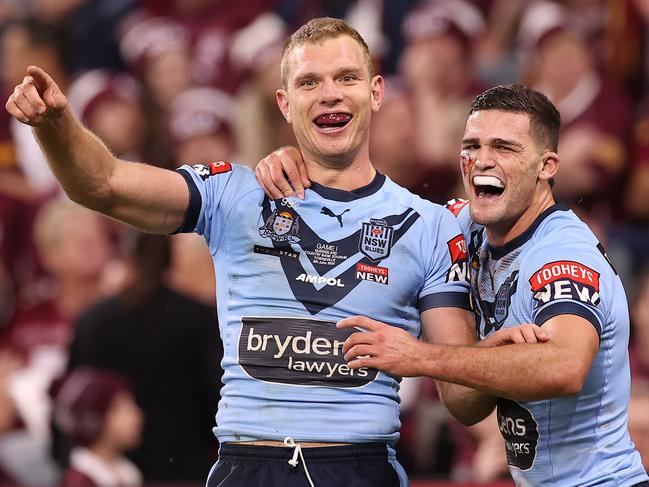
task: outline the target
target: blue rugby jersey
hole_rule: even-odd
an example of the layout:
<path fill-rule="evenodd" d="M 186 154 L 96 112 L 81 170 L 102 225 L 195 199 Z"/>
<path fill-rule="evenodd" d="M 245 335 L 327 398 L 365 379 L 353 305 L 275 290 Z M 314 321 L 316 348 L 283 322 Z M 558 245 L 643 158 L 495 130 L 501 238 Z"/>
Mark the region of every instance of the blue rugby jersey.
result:
<path fill-rule="evenodd" d="M 629 324 L 627 301 L 621 281 L 592 232 L 575 214 L 562 204 L 556 204 L 541 214 L 527 231 L 502 247 L 490 246 L 484 228 L 470 221 L 469 207 L 456 202 L 450 209 L 456 213 L 467 242 L 469 252 L 472 299 L 479 322 L 479 334 L 483 337 L 501 328 L 532 322 L 540 325 L 556 315 L 573 314 L 585 318 L 593 325 L 600 338 L 600 346 L 581 392 L 574 396 L 519 403 L 504 399 L 498 401 L 497 413 L 499 428 L 505 440 L 507 458 L 511 473 L 518 486 L 631 486 L 648 478 L 628 433 L 627 418 L 630 384 L 630 372 L 628 358 Z M 537 373 L 543 374 L 542 366 Z"/>
<path fill-rule="evenodd" d="M 351 370 L 342 355 L 342 344 L 353 331 L 335 329 L 335 322 L 348 316 L 362 315 L 403 328 L 416 337 L 420 335 L 420 312 L 434 307 L 468 307 L 467 254 L 459 227 L 450 211 L 415 196 L 378 173 L 369 185 L 351 192 L 314 185 L 306 193 L 306 199 L 268 200 L 249 169 L 224 162 L 179 168 L 190 189 L 190 204 L 182 231 L 194 231 L 204 236 L 212 253 L 218 282 L 218 316 L 224 348 L 222 397 L 218 408 L 215 432 L 221 442 L 293 437 L 297 441 L 356 442 L 397 442 L 399 425 L 398 378 L 366 368 Z"/>

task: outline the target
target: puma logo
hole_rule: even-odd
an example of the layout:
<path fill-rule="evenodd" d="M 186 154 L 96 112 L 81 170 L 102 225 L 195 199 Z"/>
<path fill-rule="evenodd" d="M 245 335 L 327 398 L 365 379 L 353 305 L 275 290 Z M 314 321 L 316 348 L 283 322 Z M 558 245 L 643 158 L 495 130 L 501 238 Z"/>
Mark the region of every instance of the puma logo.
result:
<path fill-rule="evenodd" d="M 349 209 L 344 210 L 341 214 L 337 215 L 330 210 L 330 209 L 326 207 L 322 207 L 321 212 L 319 213 L 326 215 L 330 217 L 336 217 L 340 224 L 341 229 L 343 226 L 342 215 L 347 212 L 351 210 Z"/>

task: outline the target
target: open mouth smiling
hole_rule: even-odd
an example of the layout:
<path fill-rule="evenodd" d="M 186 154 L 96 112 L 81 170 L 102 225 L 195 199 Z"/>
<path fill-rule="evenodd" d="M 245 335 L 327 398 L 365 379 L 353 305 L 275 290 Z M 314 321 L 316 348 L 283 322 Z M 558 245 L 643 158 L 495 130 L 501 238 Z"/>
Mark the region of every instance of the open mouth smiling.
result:
<path fill-rule="evenodd" d="M 342 129 L 347 126 L 352 119 L 353 118 L 351 114 L 342 112 L 337 112 L 335 113 L 331 113 L 320 115 L 313 120 L 313 123 L 321 130 L 327 132 L 333 132 Z"/>
<path fill-rule="evenodd" d="M 492 199 L 496 199 L 502 195 L 505 189 L 505 186 L 501 180 L 493 176 L 474 176 L 472 180 L 475 193 L 478 198 Z"/>

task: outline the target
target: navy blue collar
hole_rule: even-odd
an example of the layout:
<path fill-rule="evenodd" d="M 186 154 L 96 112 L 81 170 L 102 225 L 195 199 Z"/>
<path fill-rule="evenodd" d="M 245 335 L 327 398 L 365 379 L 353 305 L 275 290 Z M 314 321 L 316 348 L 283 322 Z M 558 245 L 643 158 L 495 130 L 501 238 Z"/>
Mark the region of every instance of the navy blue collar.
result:
<path fill-rule="evenodd" d="M 559 202 L 544 210 L 534 221 L 527 230 L 513 239 L 501 246 L 493 246 L 489 244 L 489 248 L 490 254 L 493 259 L 498 260 L 527 242 L 532 236 L 538 227 L 548 216 L 557 211 L 567 211 L 570 209 L 563 203 Z"/>
<path fill-rule="evenodd" d="M 368 185 L 349 191 L 326 187 L 313 181 L 310 189 L 314 191 L 325 199 L 344 202 L 352 201 L 369 196 L 377 192 L 384 184 L 386 177 L 377 171 L 377 172 L 374 178 Z"/>

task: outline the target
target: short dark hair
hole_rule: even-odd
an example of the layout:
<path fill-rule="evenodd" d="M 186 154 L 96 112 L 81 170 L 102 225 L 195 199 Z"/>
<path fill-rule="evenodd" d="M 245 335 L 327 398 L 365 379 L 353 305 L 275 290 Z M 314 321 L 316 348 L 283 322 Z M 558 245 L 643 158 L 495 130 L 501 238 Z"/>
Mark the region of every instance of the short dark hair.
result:
<path fill-rule="evenodd" d="M 561 123 L 559 111 L 545 95 L 535 90 L 519 84 L 503 86 L 496 86 L 485 91 L 475 98 L 470 108 L 469 115 L 482 110 L 499 110 L 509 112 L 529 114 L 531 125 L 532 135 L 539 144 L 555 152 L 558 150 L 559 131 Z"/>
<path fill-rule="evenodd" d="M 299 46 L 307 44 L 319 44 L 331 39 L 346 35 L 352 38 L 361 46 L 370 77 L 374 77 L 374 70 L 368 46 L 360 34 L 344 20 L 328 17 L 322 17 L 313 19 L 303 25 L 289 37 L 284 46 L 282 54 L 281 67 L 281 79 L 284 88 L 287 88 L 288 74 L 288 56 L 293 49 Z"/>

